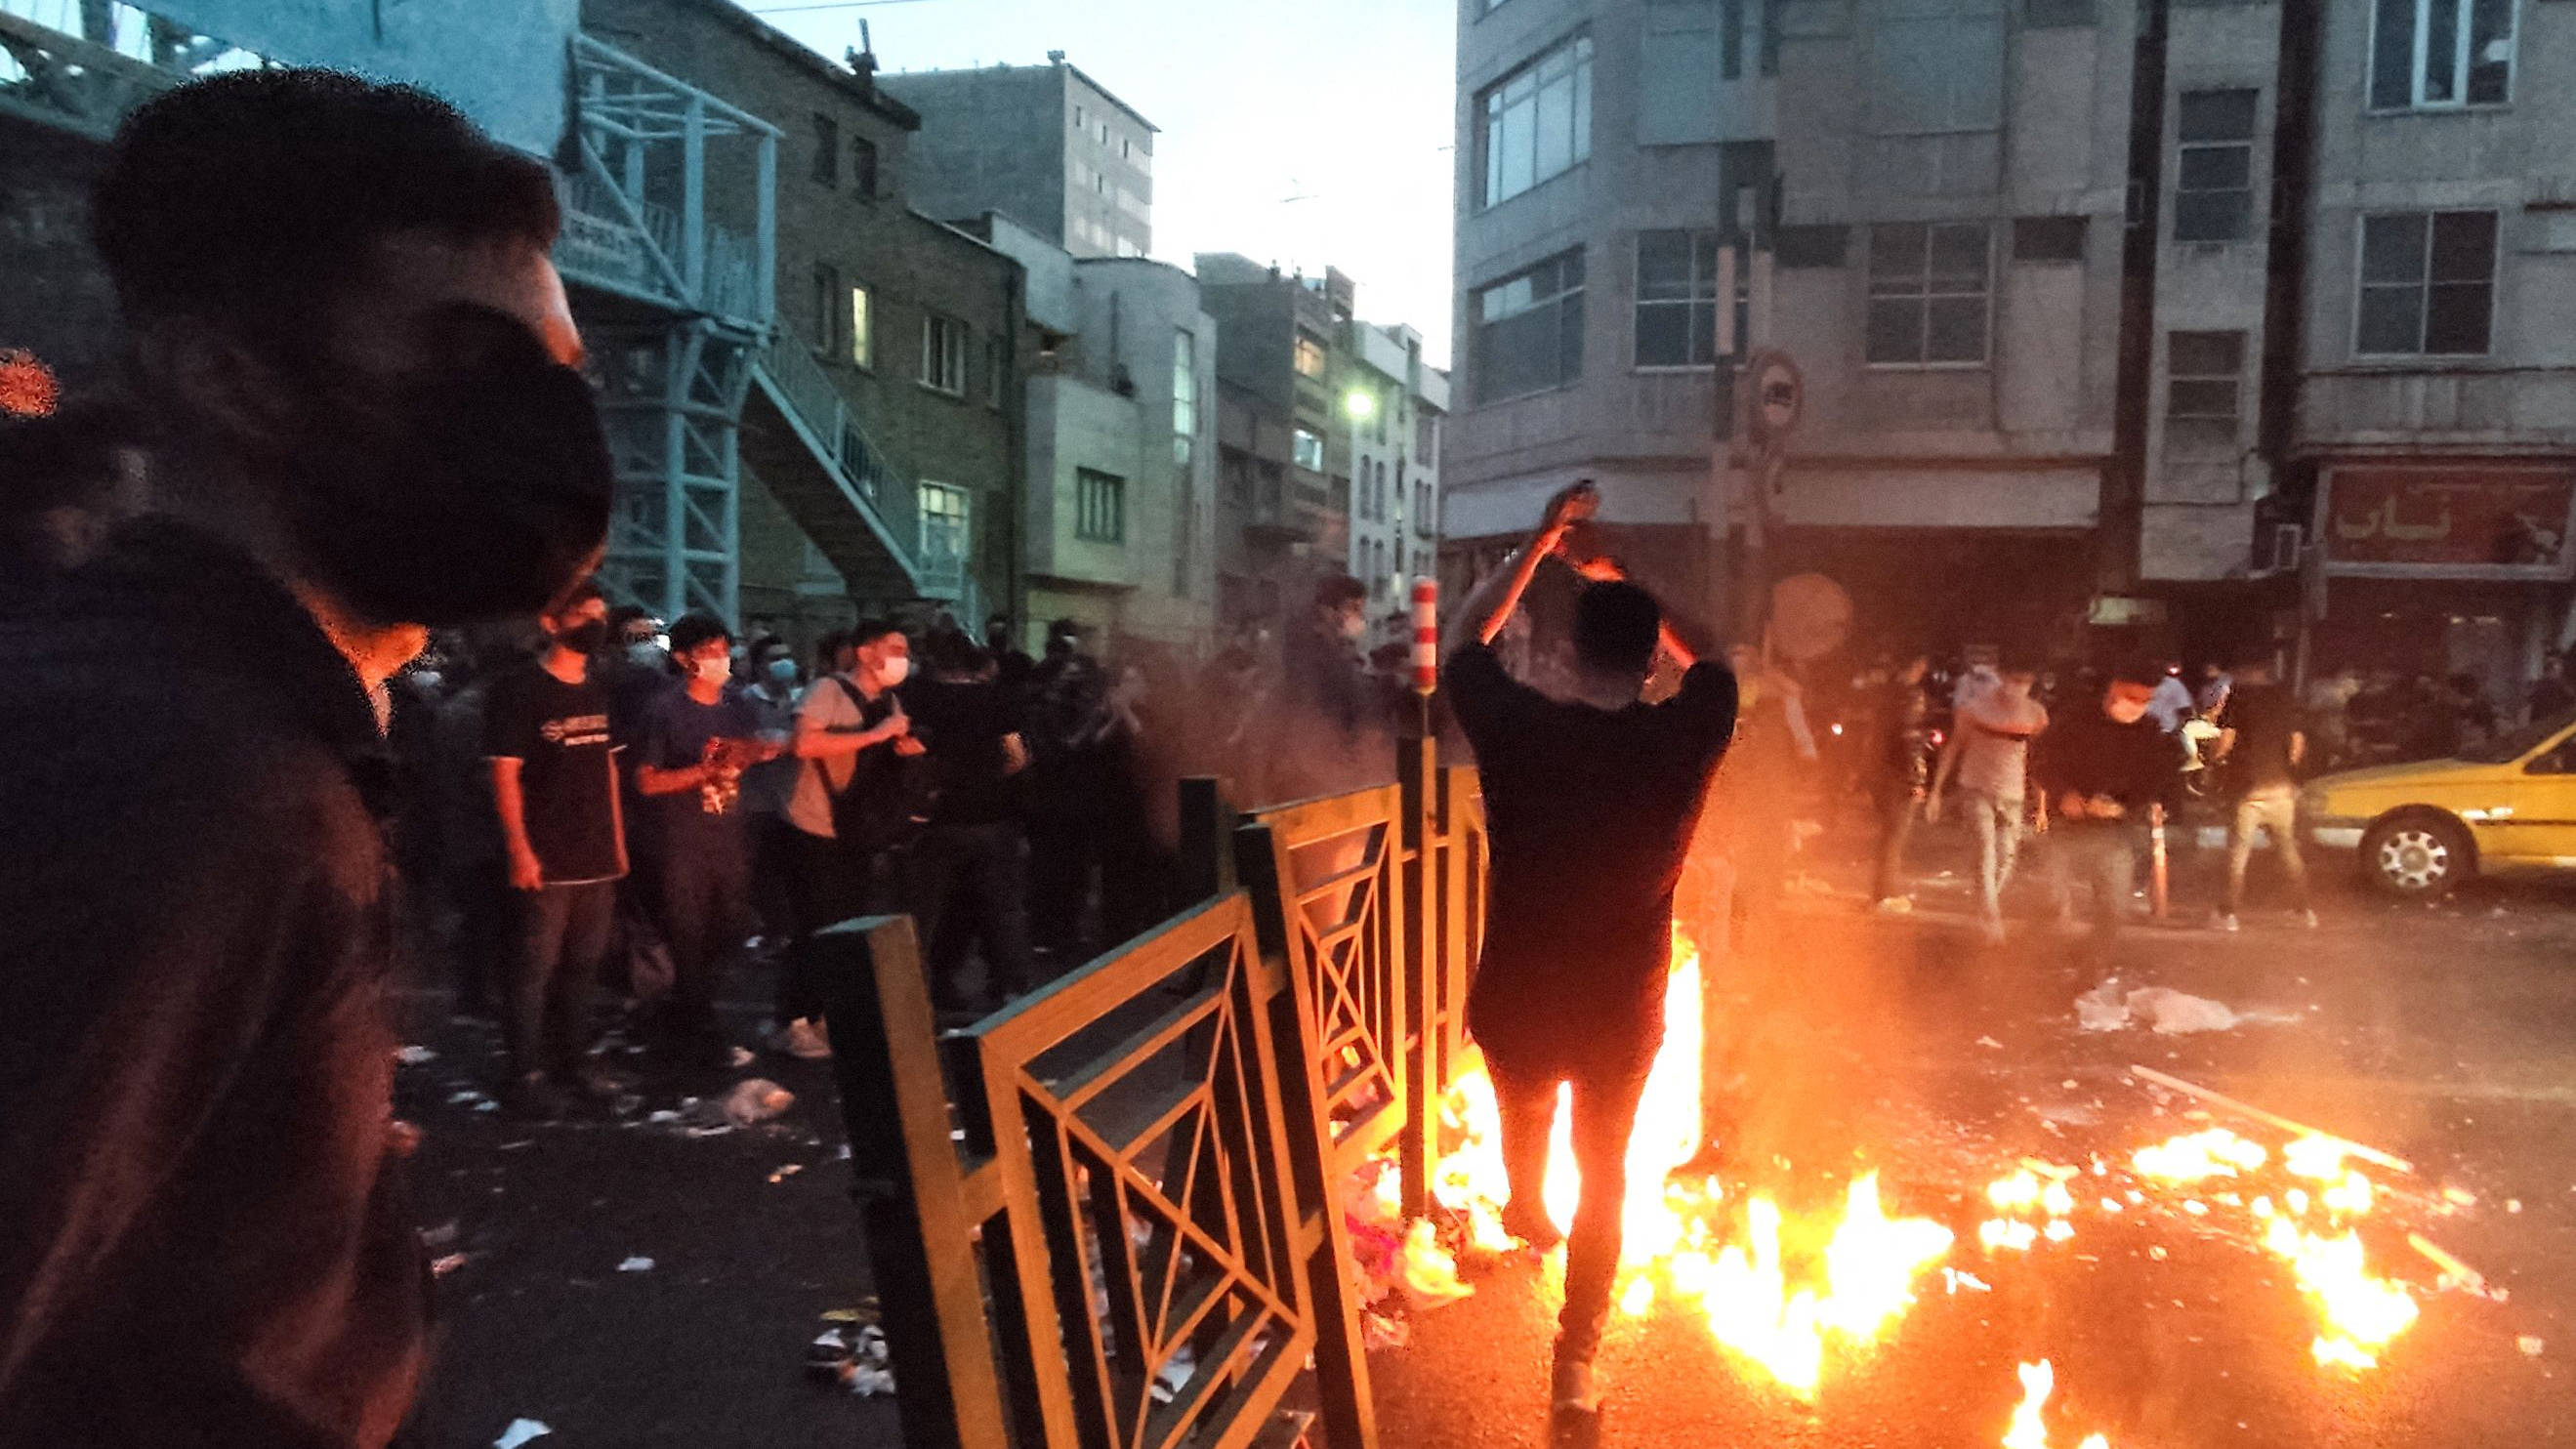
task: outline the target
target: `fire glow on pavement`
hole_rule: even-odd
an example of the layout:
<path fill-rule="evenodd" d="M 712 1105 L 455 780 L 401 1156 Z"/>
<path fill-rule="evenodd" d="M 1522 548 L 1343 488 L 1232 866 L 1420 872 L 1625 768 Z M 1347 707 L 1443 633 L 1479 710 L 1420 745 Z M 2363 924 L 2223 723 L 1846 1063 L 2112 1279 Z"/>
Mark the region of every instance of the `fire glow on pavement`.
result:
<path fill-rule="evenodd" d="M 1984 1188 L 1971 1244 L 1933 1217 L 1908 1215 L 1874 1168 L 1851 1177 L 1837 1212 L 1791 1213 L 1761 1186 L 1684 1171 L 1700 1150 L 1702 1035 L 1700 954 L 1677 932 L 1666 998 L 1667 1035 L 1648 1079 L 1628 1148 L 1623 1255 L 1613 1312 L 1635 1320 L 1662 1306 L 1696 1321 L 1750 1376 L 1812 1406 L 1836 1377 L 1857 1374 L 1902 1327 L 1920 1292 L 1987 1291 L 1995 1275 L 2078 1237 L 2081 1215 L 2122 1216 L 2166 1208 L 2196 1232 L 2219 1235 L 2280 1260 L 2316 1319 L 2312 1357 L 2323 1372 L 2367 1372 L 2419 1316 L 2418 1290 L 2374 1267 L 2359 1229 L 2379 1195 L 2349 1158 L 2385 1156 L 2320 1134 L 2297 1137 L 2276 1150 L 2219 1126 L 2138 1147 L 2125 1165 L 2095 1158 L 2085 1167 L 2026 1158 Z M 1501 1223 L 1507 1192 L 1492 1083 L 1472 1054 L 1444 1100 L 1442 1142 L 1449 1149 L 1435 1171 L 1432 1196 L 1452 1228 L 1445 1238 L 1420 1220 L 1405 1233 L 1399 1264 L 1407 1281 L 1449 1285 L 1463 1295 L 1454 1252 L 1489 1258 L 1519 1247 Z M 2057 1384 L 2049 1359 L 2020 1364 L 2021 1401 L 1999 1442 L 2006 1449 L 2048 1449 L 2041 1413 Z M 1562 1098 L 1547 1159 L 1543 1204 L 1559 1231 L 1569 1230 L 1580 1187 Z M 1380 1215 L 1392 1214 L 1395 1173 L 1382 1173 L 1376 1185 Z M 2107 1435 L 2092 1431 L 2077 1449 L 2110 1449 Z M 1975 1271 L 1950 1260 L 1968 1250 L 1986 1257 Z M 1547 1260 L 1561 1282 L 1561 1252 Z"/>

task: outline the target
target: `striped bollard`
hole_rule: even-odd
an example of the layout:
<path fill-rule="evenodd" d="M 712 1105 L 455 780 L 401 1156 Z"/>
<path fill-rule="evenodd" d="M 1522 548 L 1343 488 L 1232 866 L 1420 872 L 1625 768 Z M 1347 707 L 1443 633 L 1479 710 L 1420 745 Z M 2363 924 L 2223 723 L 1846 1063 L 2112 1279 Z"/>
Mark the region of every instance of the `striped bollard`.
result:
<path fill-rule="evenodd" d="M 1413 635 L 1413 688 L 1418 695 L 1429 696 L 1436 691 L 1438 667 L 1438 627 L 1437 616 L 1438 586 L 1435 579 L 1424 577 L 1415 579 L 1411 587 Z"/>

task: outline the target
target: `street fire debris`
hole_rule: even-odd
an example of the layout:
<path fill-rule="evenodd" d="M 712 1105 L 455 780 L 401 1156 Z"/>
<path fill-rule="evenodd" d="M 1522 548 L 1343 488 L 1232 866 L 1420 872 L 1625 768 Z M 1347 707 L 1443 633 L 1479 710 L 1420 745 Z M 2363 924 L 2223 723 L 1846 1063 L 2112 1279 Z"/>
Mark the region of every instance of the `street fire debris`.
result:
<path fill-rule="evenodd" d="M 1861 1372 L 1927 1288 L 1984 1293 L 2031 1254 L 2077 1239 L 2085 1216 L 2136 1218 L 2264 1255 L 2281 1264 L 2313 1317 L 2312 1357 L 2322 1372 L 2370 1372 L 2421 1316 L 2423 1296 L 2444 1290 L 2503 1302 L 2480 1273 L 2416 1232 L 2378 1227 L 2373 1212 L 2397 1198 L 2446 1215 L 2476 1202 L 2458 1188 L 2390 1193 L 2356 1164 L 2410 1176 L 2411 1163 L 2148 1068 L 2130 1068 L 2129 1078 L 2206 1118 L 2201 1102 L 2282 1133 L 2272 1145 L 2215 1124 L 2141 1144 L 2122 1161 L 2095 1155 L 2082 1165 L 2024 1156 L 1962 1204 L 1982 1218 L 1965 1237 L 1946 1222 L 1890 1207 L 1912 1197 L 1866 1165 L 1848 1179 L 1839 1212 L 1792 1212 L 1757 1180 L 1689 1171 L 1699 1147 L 1702 1055 L 1699 951 L 1677 932 L 1666 1000 L 1667 1037 L 1649 1075 L 1630 1145 L 1618 1314 L 1640 1319 L 1661 1305 L 1693 1315 L 1734 1361 L 1798 1401 L 1813 1404 L 1837 1377 Z M 1524 1249 L 1501 1225 L 1506 1188 L 1491 1081 L 1471 1054 L 1443 1100 L 1431 1215 L 1405 1223 L 1391 1160 L 1361 1183 L 1350 1212 L 1372 1347 L 1405 1342 L 1403 1311 L 1429 1311 L 1474 1291 L 1459 1269 Z M 2049 1358 L 2019 1365 L 2022 1396 L 2001 1441 L 2005 1449 L 2047 1449 L 2053 1442 L 2042 1416 L 2058 1383 Z M 1560 1231 L 1570 1226 L 1578 1190 L 1564 1111 L 1558 1113 L 1542 1192 L 1548 1216 Z M 2428 1288 L 2396 1272 L 2405 1247 L 2439 1274 Z M 2109 1449 L 2107 1433 L 2088 1431 L 2075 1449 Z M 1951 1259 L 1968 1250 L 1986 1259 L 1973 1270 Z M 2521 1338 L 2520 1352 L 2537 1357 L 2541 1341 Z M 2149 1245 L 2149 1261 L 2169 1261 L 2165 1246 Z M 1562 1274 L 1561 1254 L 1550 1250 L 1550 1277 Z"/>
<path fill-rule="evenodd" d="M 872 1297 L 858 1307 L 826 1311 L 821 1317 L 827 1326 L 808 1346 L 806 1361 L 808 1374 L 864 1398 L 895 1392 L 887 1342 L 879 1325 L 880 1313 L 876 1300 Z"/>

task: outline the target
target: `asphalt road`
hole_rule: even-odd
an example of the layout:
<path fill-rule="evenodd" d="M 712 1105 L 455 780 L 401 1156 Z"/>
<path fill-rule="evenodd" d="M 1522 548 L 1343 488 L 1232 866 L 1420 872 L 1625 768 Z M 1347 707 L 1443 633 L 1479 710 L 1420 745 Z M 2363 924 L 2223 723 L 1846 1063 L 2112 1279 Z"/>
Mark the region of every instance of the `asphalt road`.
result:
<path fill-rule="evenodd" d="M 2320 932 L 2249 913 L 2245 932 L 2139 931 L 2114 963 L 2124 983 L 2175 985 L 2266 1019 L 2206 1037 L 2077 1031 L 2070 1002 L 2093 979 L 2043 930 L 1990 949 L 1944 913 L 1959 897 L 1933 844 L 1918 917 L 1885 922 L 1821 896 L 1770 947 L 1720 964 L 1721 1064 L 1739 1107 L 1745 1175 L 1791 1202 L 1831 1199 L 1857 1166 L 1881 1168 L 1892 1206 L 1964 1230 L 1950 1258 L 1993 1290 L 1929 1294 L 1866 1362 L 1832 1362 L 1815 1405 L 1802 1405 L 1712 1344 L 1700 1324 L 1666 1307 L 1615 1325 L 1606 1354 L 1605 1445 L 1985 1446 L 1999 1442 L 2018 1393 L 2013 1364 L 2046 1355 L 2059 1372 L 2049 1442 L 2065 1449 L 2095 1430 L 2119 1446 L 2576 1444 L 2576 892 L 2520 887 L 2425 911 L 2332 894 Z M 780 1122 L 706 1137 L 675 1124 L 588 1122 L 529 1128 L 451 1096 L 489 1087 L 498 1067 L 488 1029 L 449 1022 L 442 998 L 421 997 L 414 1039 L 439 1055 L 403 1072 L 404 1110 L 429 1129 L 415 1168 L 423 1216 L 465 1258 L 440 1280 L 442 1349 L 411 1435 L 420 1449 L 486 1446 L 517 1417 L 543 1421 L 564 1446 L 896 1445 L 894 1410 L 808 1379 L 801 1358 L 824 1313 L 868 1293 L 829 1079 L 821 1067 L 764 1057 L 752 1068 L 799 1093 Z M 2361 1377 L 2318 1369 L 2307 1353 L 2314 1317 L 2282 1269 L 2223 1223 L 2174 1211 L 2077 1215 L 2075 1240 L 1990 1264 L 1972 1240 L 1982 1186 L 2026 1154 L 2077 1164 L 2207 1124 L 2127 1074 L 2147 1063 L 2411 1158 L 2419 1172 L 2381 1203 L 2384 1231 L 2413 1225 L 2485 1273 L 2508 1301 L 2425 1292 L 2422 1320 Z M 1527 1264 L 1475 1270 L 1475 1296 L 1410 1320 L 1411 1344 L 1372 1355 L 1383 1442 L 1390 1449 L 1543 1445 L 1549 1291 Z M 2429 1287 L 2432 1269 L 2374 1242 L 2373 1260 Z M 677 1106 L 678 1086 L 662 1086 L 631 1119 Z M 2475 1207 L 2435 1208 L 2443 1185 L 2475 1194 Z"/>

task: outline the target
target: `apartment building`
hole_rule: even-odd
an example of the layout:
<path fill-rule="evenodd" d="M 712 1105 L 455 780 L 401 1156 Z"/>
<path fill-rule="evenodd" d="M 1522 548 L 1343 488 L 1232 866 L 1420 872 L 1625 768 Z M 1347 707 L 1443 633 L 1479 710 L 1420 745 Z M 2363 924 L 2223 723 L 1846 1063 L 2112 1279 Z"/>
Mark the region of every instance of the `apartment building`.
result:
<path fill-rule="evenodd" d="M 1154 125 L 1058 53 L 1042 65 L 892 73 L 879 79 L 882 87 L 926 118 L 912 150 L 918 170 L 916 202 L 935 216 L 960 217 L 998 211 L 1080 257 L 1142 257 L 1150 253 Z"/>

